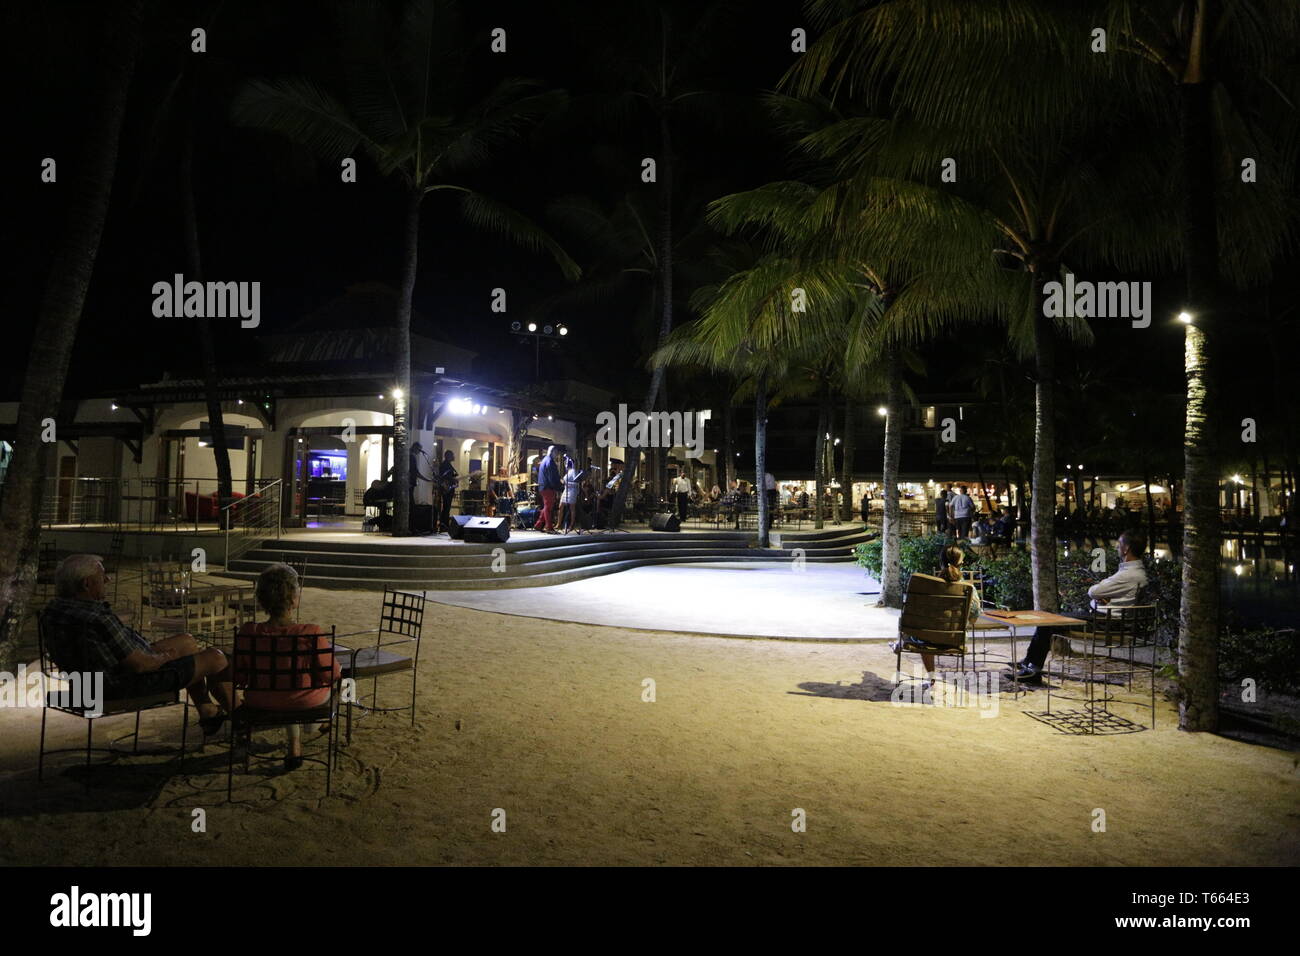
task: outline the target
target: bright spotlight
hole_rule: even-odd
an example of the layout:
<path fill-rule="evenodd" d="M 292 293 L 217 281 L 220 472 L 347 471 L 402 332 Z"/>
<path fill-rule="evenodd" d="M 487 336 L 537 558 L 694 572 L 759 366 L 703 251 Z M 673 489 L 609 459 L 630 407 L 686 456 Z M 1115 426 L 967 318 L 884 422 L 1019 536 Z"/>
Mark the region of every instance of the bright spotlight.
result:
<path fill-rule="evenodd" d="M 877 410 L 877 414 L 882 417 L 887 415 L 888 411 L 885 406 L 880 406 Z"/>
<path fill-rule="evenodd" d="M 1180 311 L 1177 316 L 1177 320 L 1185 324 L 1191 324 L 1193 320 L 1192 314 L 1186 311 Z"/>
<path fill-rule="evenodd" d="M 563 325 L 558 326 L 558 331 L 559 335 L 563 336 L 567 335 L 568 331 L 567 327 Z"/>
<path fill-rule="evenodd" d="M 537 326 L 535 322 L 530 322 L 527 327 L 529 332 L 536 332 Z"/>
<path fill-rule="evenodd" d="M 392 390 L 393 399 L 397 400 L 401 400 L 403 397 L 403 392 L 400 388 L 396 388 Z"/>

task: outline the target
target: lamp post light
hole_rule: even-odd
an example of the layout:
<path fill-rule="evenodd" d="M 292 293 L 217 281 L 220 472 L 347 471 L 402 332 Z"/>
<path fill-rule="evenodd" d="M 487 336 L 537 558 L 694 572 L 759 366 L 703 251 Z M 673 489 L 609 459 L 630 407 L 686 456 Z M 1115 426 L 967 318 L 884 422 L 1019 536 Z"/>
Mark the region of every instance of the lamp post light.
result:
<path fill-rule="evenodd" d="M 540 347 L 543 340 L 551 341 L 552 347 L 558 347 L 559 340 L 567 336 L 569 332 L 568 327 L 561 323 L 553 324 L 544 324 L 540 329 L 536 322 L 528 322 L 525 327 L 520 321 L 513 321 L 510 327 L 511 334 L 518 336 L 522 340 L 533 339 L 535 348 L 535 381 L 540 381 Z"/>

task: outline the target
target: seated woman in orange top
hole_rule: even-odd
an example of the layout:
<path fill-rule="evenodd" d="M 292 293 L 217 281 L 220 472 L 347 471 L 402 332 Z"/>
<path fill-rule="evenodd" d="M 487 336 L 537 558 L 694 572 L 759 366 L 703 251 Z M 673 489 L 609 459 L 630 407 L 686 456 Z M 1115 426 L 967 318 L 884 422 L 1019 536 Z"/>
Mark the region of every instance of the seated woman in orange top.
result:
<path fill-rule="evenodd" d="M 259 576 L 256 585 L 256 598 L 268 615 L 266 623 L 246 623 L 236 637 L 233 658 L 236 681 L 247 682 L 250 666 L 262 671 L 270 667 L 307 671 L 315 664 L 321 678 L 313 682 L 308 672 L 298 673 L 296 683 L 290 674 L 277 675 L 264 673 L 254 675 L 254 684 L 245 691 L 244 704 L 252 709 L 288 711 L 313 709 L 325 705 L 330 697 L 330 688 L 311 685 L 337 680 L 341 669 L 333 654 L 302 655 L 303 651 L 328 650 L 331 646 L 329 637 L 315 624 L 294 622 L 294 611 L 299 604 L 300 591 L 297 573 L 285 563 L 269 565 Z M 289 747 L 284 766 L 290 771 L 301 766 L 301 724 L 286 726 Z M 251 663 L 255 651 L 258 655 L 256 664 Z"/>

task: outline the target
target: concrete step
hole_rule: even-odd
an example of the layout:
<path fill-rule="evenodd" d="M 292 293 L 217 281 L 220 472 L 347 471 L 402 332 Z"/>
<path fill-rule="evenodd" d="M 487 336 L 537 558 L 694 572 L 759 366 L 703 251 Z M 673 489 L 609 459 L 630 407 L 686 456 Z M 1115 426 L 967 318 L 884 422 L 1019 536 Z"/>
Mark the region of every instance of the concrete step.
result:
<path fill-rule="evenodd" d="M 490 576 L 462 577 L 429 576 L 428 572 L 417 569 L 376 569 L 374 576 L 357 576 L 362 569 L 348 567 L 346 574 L 320 575 L 309 565 L 307 587 L 370 590 L 380 584 L 393 583 L 423 590 L 472 590 L 547 586 L 586 579 L 646 565 L 730 562 L 745 563 L 790 559 L 790 553 L 771 551 L 761 553 L 737 554 L 694 559 L 669 556 L 640 556 L 514 575 L 504 572 Z M 232 570 L 227 576 L 248 580 L 256 579 L 256 571 Z M 842 559 L 807 557 L 809 563 L 828 563 Z"/>
<path fill-rule="evenodd" d="M 306 536 L 264 541 L 260 547 L 231 562 L 227 572 L 235 578 L 252 579 L 269 564 L 283 560 L 286 555 L 306 560 L 308 586 L 364 589 L 391 582 L 424 589 L 476 589 L 542 586 L 581 579 L 651 564 L 772 561 L 793 560 L 798 552 L 805 561 L 819 563 L 852 561 L 853 546 L 874 536 L 858 526 L 819 531 L 774 533 L 773 547 L 759 552 L 752 533 L 732 531 L 689 533 L 635 532 L 521 540 L 499 544 L 435 543 L 385 544 L 361 539 L 354 542 L 322 541 Z M 504 553 L 506 563 L 500 572 L 493 571 L 494 559 Z"/>

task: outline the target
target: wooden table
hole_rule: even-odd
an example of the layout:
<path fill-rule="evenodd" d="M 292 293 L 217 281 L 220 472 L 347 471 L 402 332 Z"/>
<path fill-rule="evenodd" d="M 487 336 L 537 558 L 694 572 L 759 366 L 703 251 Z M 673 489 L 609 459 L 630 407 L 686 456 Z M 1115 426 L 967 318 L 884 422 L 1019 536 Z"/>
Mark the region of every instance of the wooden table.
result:
<path fill-rule="evenodd" d="M 1086 621 L 1048 612 L 1030 610 L 982 611 L 977 620 L 971 627 L 971 631 L 1005 630 L 1009 632 L 1011 640 L 1011 661 L 1013 692 L 1018 699 L 1020 691 L 1020 682 L 1016 674 L 1015 666 L 1019 659 L 1015 627 L 1059 627 L 1070 629 L 1087 626 Z M 987 660 L 987 636 L 984 651 Z"/>
<path fill-rule="evenodd" d="M 1056 626 L 1070 628 L 1087 625 L 1087 621 L 1068 617 L 1049 612 L 1030 610 L 998 611 L 984 611 L 980 617 L 987 617 L 1001 623 L 1016 627 Z"/>

